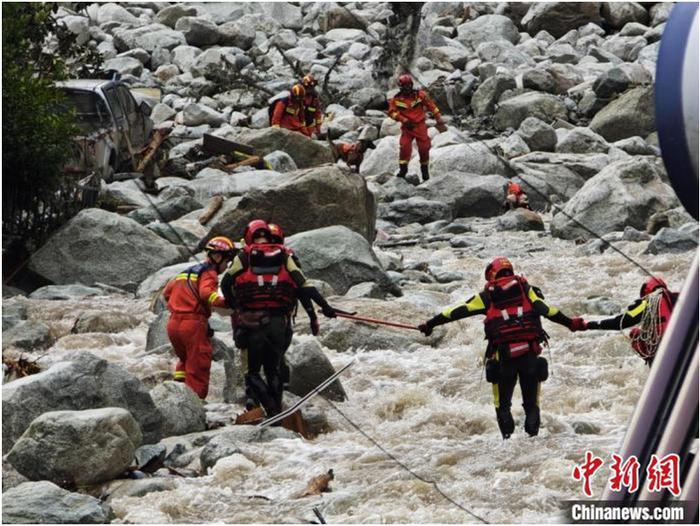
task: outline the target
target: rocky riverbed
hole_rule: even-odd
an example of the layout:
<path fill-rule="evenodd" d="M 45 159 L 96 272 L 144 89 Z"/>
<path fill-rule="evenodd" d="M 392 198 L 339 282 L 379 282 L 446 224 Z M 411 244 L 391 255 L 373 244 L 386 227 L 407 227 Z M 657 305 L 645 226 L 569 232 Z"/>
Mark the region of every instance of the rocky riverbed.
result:
<path fill-rule="evenodd" d="M 698 224 L 683 210 L 668 183 L 655 132 L 652 102 L 656 55 L 670 4 L 590 3 L 575 4 L 441 3 L 407 6 L 385 3 L 92 4 L 79 13 L 62 6 L 58 12 L 70 30 L 94 45 L 131 86 L 160 88 L 164 95 L 152 114 L 157 126 L 174 127 L 167 161 L 156 174 L 158 215 L 145 199 L 140 179 L 103 184 L 103 209 L 84 209 L 32 256 L 28 269 L 53 285 L 27 292 L 3 289 L 3 521 L 153 523 L 198 522 L 310 522 L 315 506 L 328 522 L 472 522 L 476 519 L 403 469 L 354 428 L 347 418 L 423 479 L 435 481 L 447 496 L 489 522 L 561 522 L 560 501 L 582 497 L 571 471 L 587 449 L 604 458 L 618 448 L 648 372 L 621 332 L 571 332 L 548 321 L 550 378 L 541 388 L 542 428 L 539 437 L 526 437 L 519 393 L 512 400 L 517 428 L 512 440 L 502 441 L 496 424 L 491 391 L 480 366 L 485 345 L 481 320 L 473 318 L 441 327 L 428 339 L 417 332 L 323 318 L 319 337 L 311 337 L 305 314 L 299 314 L 288 358 L 292 369 L 289 402 L 353 359 L 357 362 L 325 393 L 335 407 L 318 397 L 303 410 L 316 438 L 306 440 L 280 427 L 259 432 L 230 422 L 242 409 L 242 372 L 225 311 L 214 315 L 215 349 L 210 394 L 204 407 L 185 386 L 169 382 L 174 360 L 164 329 L 168 314 L 154 296 L 167 279 L 193 262 L 200 240 L 217 233 L 239 238 L 246 221 L 259 216 L 282 224 L 307 273 L 333 305 L 373 317 L 415 325 L 480 290 L 487 261 L 503 254 L 564 313 L 596 319 L 617 314 L 636 298 L 645 270 L 661 276 L 679 291 L 698 248 Z M 375 126 L 378 138 L 356 174 L 332 162 L 327 143 L 267 126 L 266 97 L 290 86 L 297 77 L 280 50 L 303 70 L 328 79 L 324 132 L 334 139 L 353 141 L 364 126 Z M 444 110 L 450 129 L 433 137 L 430 181 L 417 186 L 392 177 L 398 166 L 398 127 L 383 114 L 393 74 L 406 64 Z M 266 157 L 270 169 L 237 168 L 232 174 L 207 166 L 191 174 L 182 168 L 194 159 L 205 132 L 252 145 Z M 506 180 L 520 181 L 536 212 L 502 210 Z M 308 480 L 333 468 L 332 492 L 299 498 Z M 223 207 L 204 226 L 198 221 L 211 197 L 222 196 Z M 138 208 L 126 216 L 112 212 L 118 204 Z M 603 491 L 604 476 L 593 480 L 594 495 Z M 409 172 L 418 173 L 418 159 L 412 159 Z"/>

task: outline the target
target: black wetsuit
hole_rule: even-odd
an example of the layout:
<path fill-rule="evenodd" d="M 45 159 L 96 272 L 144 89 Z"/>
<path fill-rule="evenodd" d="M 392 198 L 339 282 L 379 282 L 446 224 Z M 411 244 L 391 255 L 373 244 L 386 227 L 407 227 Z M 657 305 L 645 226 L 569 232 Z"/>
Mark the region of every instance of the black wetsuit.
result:
<path fill-rule="evenodd" d="M 516 357 L 510 357 L 510 349 L 507 344 L 495 345 L 489 342 L 486 353 L 487 376 L 493 385 L 494 402 L 498 424 L 504 438 L 509 438 L 514 430 L 514 422 L 510 411 L 512 398 L 516 382 L 520 381 L 524 409 L 526 414 L 525 429 L 528 434 L 537 436 L 540 424 L 539 405 L 539 391 L 540 383 L 546 363 L 543 358 L 539 358 L 539 344 L 535 341 L 526 353 Z M 430 328 L 457 320 L 480 314 L 486 314 L 491 301 L 488 293 L 482 292 L 471 297 L 464 303 L 447 309 L 434 317 L 426 323 Z M 533 312 L 538 316 L 543 316 L 570 329 L 572 320 L 557 309 L 546 304 L 540 290 L 530 285 L 525 285 L 525 292 L 532 305 Z"/>

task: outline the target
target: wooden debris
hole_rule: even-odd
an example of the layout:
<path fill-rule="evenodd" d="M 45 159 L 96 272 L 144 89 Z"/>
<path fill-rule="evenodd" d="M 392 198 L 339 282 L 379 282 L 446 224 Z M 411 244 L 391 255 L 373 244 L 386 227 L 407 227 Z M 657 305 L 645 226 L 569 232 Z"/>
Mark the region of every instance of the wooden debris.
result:
<path fill-rule="evenodd" d="M 224 170 L 231 171 L 237 168 L 245 166 L 255 166 L 261 164 L 263 161 L 262 157 L 257 155 L 253 155 L 243 160 L 235 163 L 224 165 L 223 168 Z"/>
<path fill-rule="evenodd" d="M 334 474 L 332 469 L 329 469 L 328 472 L 314 477 L 310 480 L 303 492 L 299 494 L 296 498 L 301 498 L 306 496 L 319 495 L 323 492 L 328 492 L 332 490 L 329 487 L 330 481 L 334 479 Z"/>
<path fill-rule="evenodd" d="M 260 422 L 264 419 L 265 414 L 263 409 L 258 406 L 241 414 L 237 416 L 234 422 L 235 425 L 247 424 L 249 425 L 256 424 Z"/>
<path fill-rule="evenodd" d="M 206 225 L 218 211 L 222 206 L 224 201 L 222 195 L 214 195 L 210 200 L 204 212 L 200 216 L 198 220 L 201 225 Z"/>

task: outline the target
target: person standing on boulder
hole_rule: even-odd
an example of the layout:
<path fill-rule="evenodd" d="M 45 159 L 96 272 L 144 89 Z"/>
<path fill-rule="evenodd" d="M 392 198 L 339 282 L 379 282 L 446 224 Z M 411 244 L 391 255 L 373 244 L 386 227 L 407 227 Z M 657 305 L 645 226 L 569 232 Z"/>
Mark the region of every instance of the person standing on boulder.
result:
<path fill-rule="evenodd" d="M 492 384 L 498 426 L 504 439 L 508 439 L 514 431 L 514 423 L 510 408 L 515 385 L 519 378 L 526 417 L 524 427 L 529 436 L 537 436 L 540 425 L 539 395 L 540 383 L 546 380 L 548 375 L 547 361 L 540 356 L 542 344 L 546 345 L 548 337 L 541 325 L 540 316 L 545 317 L 572 330 L 581 330 L 585 322 L 580 318 L 570 319 L 557 309 L 546 304 L 540 290 L 528 283 L 524 277 L 515 275 L 510 261 L 504 257 L 496 257 L 487 267 L 485 272 L 486 284 L 483 291 L 474 295 L 464 303 L 445 310 L 417 327 L 428 337 L 436 326 L 479 314 L 485 314 L 485 331 L 488 342 L 485 358 L 486 379 Z"/>
<path fill-rule="evenodd" d="M 246 410 L 261 403 L 269 417 L 281 412 L 284 380 L 283 373 L 284 355 L 292 340 L 292 316 L 297 299 L 312 300 L 319 305 L 325 317 L 336 317 L 336 312 L 307 280 L 288 249 L 281 245 L 272 243 L 272 234 L 266 221 L 257 219 L 249 223 L 245 235 L 246 246 L 234 259 L 222 282 L 222 289 L 230 308 L 238 311 L 238 322 L 234 337 L 237 347 L 247 350 L 247 370 L 245 376 Z M 318 334 L 318 323 L 314 315 L 311 321 L 313 334 Z M 261 367 L 265 375 L 265 381 L 260 375 Z"/>
<path fill-rule="evenodd" d="M 305 118 L 305 113 L 304 98 L 306 94 L 305 88 L 300 84 L 295 84 L 290 91 L 288 97 L 273 101 L 271 110 L 271 127 L 283 128 L 299 132 L 310 137 L 313 130 L 309 130 L 306 125 Z"/>
<path fill-rule="evenodd" d="M 211 239 L 205 246 L 207 257 L 205 262 L 191 267 L 179 274 L 166 285 L 163 294 L 171 314 L 167 327 L 168 335 L 178 359 L 173 379 L 183 382 L 195 392 L 202 400 L 207 397 L 212 356 L 211 335 L 208 322 L 213 307 L 227 308 L 225 298 L 218 293 L 218 275 L 224 271 L 234 255 L 234 243 L 226 237 L 219 236 Z"/>
<path fill-rule="evenodd" d="M 670 291 L 665 281 L 660 278 L 652 276 L 646 279 L 640 290 L 639 298 L 629 306 L 625 312 L 614 317 L 602 320 L 584 322 L 583 330 L 620 330 L 639 325 L 631 330 L 629 335 L 632 347 L 650 368 L 655 355 L 659 347 L 663 336 L 670 322 L 673 309 L 680 293 Z"/>
<path fill-rule="evenodd" d="M 321 125 L 323 121 L 323 113 L 319 96 L 316 90 L 317 82 L 315 78 L 312 74 L 306 74 L 303 78 L 301 83 L 305 90 L 304 102 L 305 114 L 305 123 L 307 130 L 307 135 L 312 136 L 313 132 L 319 137 L 321 133 Z"/>
<path fill-rule="evenodd" d="M 401 123 L 401 129 L 398 177 L 405 178 L 407 174 L 408 164 L 411 157 L 413 139 L 417 144 L 421 167 L 422 180 L 426 182 L 429 178 L 429 153 L 431 144 L 426 123 L 426 110 L 431 113 L 437 122 L 436 126 L 440 132 L 446 131 L 446 127 L 442 118 L 440 110 L 424 90 L 415 90 L 412 77 L 406 73 L 399 77 L 398 82 L 400 92 L 389 101 L 389 117 Z"/>

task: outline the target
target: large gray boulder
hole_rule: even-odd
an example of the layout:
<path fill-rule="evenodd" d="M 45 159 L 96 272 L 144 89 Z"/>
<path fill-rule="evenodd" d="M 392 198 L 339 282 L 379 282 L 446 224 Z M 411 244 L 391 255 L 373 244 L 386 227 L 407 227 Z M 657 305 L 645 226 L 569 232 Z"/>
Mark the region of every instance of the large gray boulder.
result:
<path fill-rule="evenodd" d="M 472 174 L 487 175 L 497 174 L 502 175 L 508 175 L 508 169 L 506 163 L 500 159 L 482 142 L 472 142 L 448 145 L 438 148 L 434 148 L 431 152 L 430 170 L 431 178 L 450 174 L 456 171 L 463 172 L 467 170 Z M 418 166 L 415 171 L 418 172 Z"/>
<path fill-rule="evenodd" d="M 299 396 L 303 397 L 335 373 L 335 370 L 316 339 L 304 339 L 291 346 L 285 354 L 286 360 L 290 368 L 290 381 L 287 390 Z M 320 393 L 324 396 L 335 401 L 343 401 L 348 398 L 338 378 Z"/>
<path fill-rule="evenodd" d="M 521 208 L 509 211 L 505 214 L 499 217 L 497 223 L 497 229 L 501 231 L 545 231 L 544 224 L 540 216 L 536 212 Z"/>
<path fill-rule="evenodd" d="M 457 27 L 457 39 L 464 44 L 470 46 L 474 49 L 481 43 L 502 40 L 515 44 L 519 42 L 519 33 L 517 28 L 511 19 L 502 15 L 493 14 L 491 15 L 483 15 L 474 20 L 462 24 Z"/>
<path fill-rule="evenodd" d="M 332 154 L 329 146 L 323 142 L 315 141 L 300 133 L 281 128 L 269 128 L 261 129 L 237 128 L 232 132 L 227 134 L 226 138 L 251 146 L 261 155 L 266 155 L 277 150 L 284 151 L 290 155 L 299 168 L 307 168 L 333 162 Z"/>
<path fill-rule="evenodd" d="M 126 24 L 135 26 L 142 25 L 142 21 L 132 14 L 121 5 L 113 3 L 107 3 L 99 6 L 97 13 L 97 23 L 102 24 L 109 23 Z"/>
<path fill-rule="evenodd" d="M 121 407 L 130 411 L 139 424 L 145 443 L 154 443 L 160 439 L 161 416 L 147 390 L 138 379 L 120 367 L 90 353 L 82 352 L 70 355 L 67 361 L 56 363 L 47 370 L 2 385 L 2 449 L 7 452 L 35 418 L 47 411 L 80 410 L 107 407 Z"/>
<path fill-rule="evenodd" d="M 605 138 L 609 143 L 634 136 L 640 136 L 644 137 L 655 131 L 654 91 L 652 86 L 640 86 L 626 92 L 599 111 L 591 121 L 590 128 Z"/>
<path fill-rule="evenodd" d="M 198 397 L 188 386 L 181 382 L 167 381 L 158 385 L 150 391 L 151 397 L 162 416 L 162 436 L 165 437 L 202 431 L 206 430 L 206 414 L 203 405 Z"/>
<path fill-rule="evenodd" d="M 633 22 L 643 24 L 647 24 L 649 17 L 646 9 L 638 3 L 634 2 L 604 2 L 601 9 L 601 13 L 606 22 L 612 27 L 616 29 L 621 29 L 625 24 Z"/>
<path fill-rule="evenodd" d="M 115 407 L 77 411 L 55 411 L 45 413 L 35 419 L 10 450 L 8 460 L 20 473 L 32 480 L 49 480 L 56 483 L 83 485 L 97 484 L 114 478 L 126 470 L 133 461 L 136 448 L 141 444 L 142 436 L 137 422 L 127 410 Z"/>
<path fill-rule="evenodd" d="M 368 281 L 376 281 L 386 290 L 396 292 L 395 286 L 391 284 L 380 263 L 366 239 L 344 226 L 331 226 L 300 233 L 287 238 L 287 245 L 297 253 L 302 264 L 304 273 L 308 277 L 325 281 L 339 294 L 344 294 L 353 285 Z"/>
<path fill-rule="evenodd" d="M 190 16 L 194 16 L 198 13 L 195 7 L 187 7 L 180 4 L 176 4 L 164 8 L 159 11 L 154 18 L 155 22 L 169 27 L 174 28 L 178 20 L 183 17 Z"/>
<path fill-rule="evenodd" d="M 452 211 L 450 206 L 442 201 L 430 200 L 417 196 L 406 199 L 397 199 L 385 204 L 380 204 L 378 212 L 381 219 L 392 222 L 397 225 L 405 225 L 413 223 L 419 223 L 423 224 L 442 219 L 448 220 L 452 219 Z"/>
<path fill-rule="evenodd" d="M 38 481 L 36 482 L 25 482 L 8 490 L 3 493 L 2 520 L 3 524 L 57 524 L 110 523 L 111 508 L 93 496 L 70 492 L 48 481 Z"/>
<path fill-rule="evenodd" d="M 35 320 L 19 321 L 7 330 L 3 329 L 2 340 L 2 349 L 13 347 L 29 351 L 37 351 L 49 346 L 52 340 L 49 327 L 42 322 Z"/>
<path fill-rule="evenodd" d="M 90 287 L 80 284 L 71 284 L 67 285 L 50 285 L 39 288 L 32 292 L 28 297 L 32 299 L 51 300 L 58 300 L 81 299 L 107 294 L 102 289 L 95 287 Z"/>
<path fill-rule="evenodd" d="M 505 196 L 504 190 L 506 182 L 506 178 L 499 175 L 478 175 L 457 171 L 438 177 L 433 177 L 418 188 L 419 195 L 431 201 L 443 201 L 451 207 L 453 217 L 493 217 L 502 213 L 502 207 Z"/>
<path fill-rule="evenodd" d="M 552 151 L 555 147 L 557 143 L 557 136 L 553 127 L 539 119 L 535 117 L 528 117 L 520 123 L 517 133 L 525 142 L 531 151 Z"/>
<path fill-rule="evenodd" d="M 186 16 L 178 19 L 175 25 L 174 29 L 183 33 L 188 44 L 193 46 L 200 47 L 208 46 L 216 44 L 219 40 L 219 34 L 216 24 L 206 18 L 193 16 Z"/>
<path fill-rule="evenodd" d="M 213 126 L 218 126 L 226 122 L 226 117 L 214 109 L 202 104 L 192 103 L 187 105 L 182 112 L 184 126 L 195 127 L 203 124 L 207 124 Z"/>
<path fill-rule="evenodd" d="M 651 215 L 657 212 L 676 207 L 678 202 L 672 189 L 661 180 L 654 165 L 645 160 L 634 159 L 627 161 L 620 161 L 610 165 L 588 181 L 564 207 L 564 212 L 554 215 L 551 225 L 551 231 L 554 236 L 566 239 L 578 238 L 589 239 L 593 236 L 567 216 L 572 217 L 595 232 L 601 235 L 614 231 L 623 231 L 626 226 L 631 226 L 639 230 L 644 230 Z"/>
<path fill-rule="evenodd" d="M 517 129 L 524 120 L 529 117 L 536 117 L 541 120 L 548 123 L 558 119 L 567 120 L 567 114 L 566 107 L 562 101 L 557 97 L 548 93 L 528 92 L 523 94 L 510 98 L 500 103 L 498 108 L 493 118 L 493 124 L 496 129 L 503 130 L 510 128 Z"/>
<path fill-rule="evenodd" d="M 168 222 L 179 218 L 188 213 L 202 208 L 202 204 L 196 199 L 188 195 L 180 196 L 135 210 L 129 213 L 127 217 L 132 219 L 143 225 L 156 221 Z"/>
<path fill-rule="evenodd" d="M 262 429 L 248 425 L 241 425 L 237 426 L 228 426 L 221 430 L 217 430 L 215 435 L 210 437 L 203 437 L 199 440 L 195 439 L 195 443 L 200 442 L 209 438 L 199 452 L 199 460 L 201 468 L 205 471 L 216 464 L 222 458 L 241 452 L 241 444 L 258 443 L 266 443 L 278 439 L 298 438 L 297 434 L 292 431 L 279 427 L 267 427 Z M 188 446 L 183 443 L 183 449 Z M 198 435 L 191 435 L 197 438 Z"/>
<path fill-rule="evenodd" d="M 254 44 L 256 32 L 254 28 L 238 21 L 231 21 L 223 24 L 218 27 L 220 37 L 219 44 L 225 46 L 232 46 L 237 47 L 243 50 L 247 50 Z"/>
<path fill-rule="evenodd" d="M 471 100 L 471 106 L 473 111 L 476 116 L 484 116 L 492 114 L 496 104 L 503 93 L 508 90 L 515 89 L 516 85 L 514 77 L 507 73 L 498 73 L 483 81 L 473 94 Z"/>
<path fill-rule="evenodd" d="M 525 163 L 542 167 L 549 165 L 564 166 L 584 178 L 588 179 L 610 164 L 612 158 L 606 154 L 598 153 L 560 153 L 538 152 L 531 152 L 512 161 L 511 165 Z"/>
<path fill-rule="evenodd" d="M 183 260 L 182 253 L 173 245 L 131 219 L 100 209 L 84 209 L 49 238 L 45 244 L 31 256 L 29 268 L 45 278 L 57 284 L 81 283 L 90 285 L 99 282 L 123 288 L 135 288 L 135 284 L 145 279 L 148 275 L 162 267 Z"/>
<path fill-rule="evenodd" d="M 239 172 L 234 175 L 211 168 L 204 168 L 194 180 L 188 181 L 180 178 L 168 177 L 158 179 L 157 184 L 167 188 L 171 187 L 180 186 L 192 192 L 195 199 L 204 202 L 216 195 L 227 197 L 241 196 L 252 190 L 279 184 L 281 173 L 271 170 L 254 170 Z"/>
<path fill-rule="evenodd" d="M 136 48 L 141 48 L 151 53 L 157 48 L 161 48 L 169 50 L 186 43 L 186 39 L 182 33 L 174 30 L 162 24 L 151 24 L 151 25 L 140 27 L 133 29 L 115 29 L 113 42 L 116 48 L 120 52 L 124 52 Z"/>
<path fill-rule="evenodd" d="M 270 186 L 249 192 L 236 203 L 225 202 L 221 210 L 211 224 L 211 229 L 207 237 L 222 234 L 238 240 L 249 220 L 260 217 L 280 225 L 288 235 L 332 225 L 342 225 L 360 234 L 367 240 L 373 240 L 375 233 L 376 205 L 374 196 L 369 190 L 363 177 L 333 165 L 328 165 L 310 169 L 296 171 L 283 174 L 276 186 Z"/>
<path fill-rule="evenodd" d="M 543 210 L 549 207 L 548 200 L 554 196 L 561 202 L 566 202 L 585 184 L 585 178 L 573 171 L 565 165 L 544 163 L 534 163 L 514 161 L 511 163 L 518 175 L 512 179 L 520 185 L 528 196 L 531 207 L 535 210 Z"/>
<path fill-rule="evenodd" d="M 545 30 L 556 38 L 560 38 L 571 30 L 590 23 L 600 24 L 600 2 L 538 2 L 531 4 L 528 11 L 521 21 L 521 25 L 525 28 L 530 35 L 535 36 L 538 31 Z"/>
<path fill-rule="evenodd" d="M 594 132 L 587 127 L 577 127 L 572 129 L 560 140 L 556 146 L 556 153 L 573 153 L 577 154 L 594 153 L 607 153 L 611 147 L 606 140 L 598 134 Z"/>
<path fill-rule="evenodd" d="M 693 231 L 677 230 L 672 228 L 664 227 L 659 230 L 650 241 L 644 252 L 648 254 L 673 253 L 678 253 L 692 250 L 697 252 L 698 244 L 698 232 L 697 225 Z"/>

